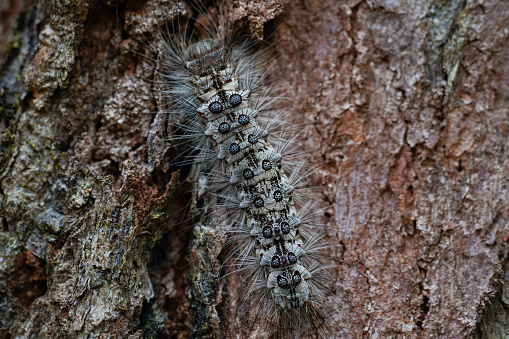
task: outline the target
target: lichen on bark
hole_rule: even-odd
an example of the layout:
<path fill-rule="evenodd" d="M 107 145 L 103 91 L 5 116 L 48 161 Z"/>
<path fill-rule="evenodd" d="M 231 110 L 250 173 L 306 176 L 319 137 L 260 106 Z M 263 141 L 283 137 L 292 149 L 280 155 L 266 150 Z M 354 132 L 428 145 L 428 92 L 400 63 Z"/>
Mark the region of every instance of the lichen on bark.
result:
<path fill-rule="evenodd" d="M 483 338 L 502 335 L 507 327 L 507 242 L 509 238 L 508 124 L 509 72 L 506 66 L 509 56 L 509 6 L 501 1 L 384 1 L 260 1 L 252 4 L 231 0 L 232 20 L 245 22 L 252 37 L 268 37 L 280 65 L 270 75 L 277 85 L 288 89 L 295 124 L 303 127 L 302 137 L 314 163 L 326 163 L 318 172 L 326 201 L 332 206 L 326 213 L 331 259 L 336 262 L 328 326 L 344 338 Z M 196 225 L 188 213 L 192 186 L 187 180 L 190 169 L 171 165 L 177 152 L 168 138 L 164 106 L 154 94 L 158 79 L 154 75 L 158 32 L 178 14 L 192 13 L 192 7 L 178 1 L 11 1 L 0 9 L 2 19 L 0 84 L 0 336 L 13 338 L 146 337 L 239 337 L 246 319 L 236 313 L 241 298 L 235 292 L 240 280 L 235 274 L 221 279 L 219 255 L 224 237 L 213 225 Z"/>

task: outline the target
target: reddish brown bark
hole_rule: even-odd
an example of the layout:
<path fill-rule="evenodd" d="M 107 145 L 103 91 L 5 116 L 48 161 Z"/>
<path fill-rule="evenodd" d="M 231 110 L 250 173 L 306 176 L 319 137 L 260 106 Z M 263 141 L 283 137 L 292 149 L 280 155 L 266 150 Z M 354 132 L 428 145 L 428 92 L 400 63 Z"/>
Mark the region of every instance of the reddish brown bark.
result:
<path fill-rule="evenodd" d="M 327 164 L 318 173 L 325 200 L 331 207 L 324 216 L 334 269 L 327 325 L 341 338 L 502 338 L 509 328 L 507 246 L 509 235 L 508 209 L 509 67 L 509 3 L 501 1 L 465 1 L 435 2 L 303 0 L 299 1 L 233 1 L 231 19 L 246 22 L 253 36 L 267 36 L 280 66 L 270 78 L 289 93 L 293 122 L 308 125 L 301 137 L 314 162 Z M 177 152 L 165 139 L 164 114 L 154 93 L 154 48 L 161 26 L 171 21 L 175 12 L 189 13 L 191 7 L 163 1 L 91 3 L 84 1 L 12 2 L 0 8 L 1 16 L 11 18 L 12 9 L 18 11 L 9 30 L 0 31 L 5 56 L 0 67 L 0 220 L 0 336 L 16 338 L 140 337 L 243 337 L 246 321 L 235 312 L 240 298 L 234 292 L 238 282 L 236 275 L 217 280 L 222 235 L 212 228 L 194 228 L 185 210 L 192 198 L 186 171 L 170 165 Z"/>

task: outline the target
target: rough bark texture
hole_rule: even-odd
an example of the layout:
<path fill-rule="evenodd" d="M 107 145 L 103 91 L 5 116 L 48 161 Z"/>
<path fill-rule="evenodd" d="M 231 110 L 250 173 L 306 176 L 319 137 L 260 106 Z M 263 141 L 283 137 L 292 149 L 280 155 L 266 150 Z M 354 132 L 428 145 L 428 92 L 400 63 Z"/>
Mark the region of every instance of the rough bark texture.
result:
<path fill-rule="evenodd" d="M 509 238 L 509 66 L 509 2 L 496 0 L 478 1 L 282 1 L 272 0 L 249 2 L 233 1 L 231 20 L 247 22 L 252 36 L 271 36 L 280 66 L 270 77 L 290 94 L 296 123 L 305 121 L 309 127 L 302 136 L 316 163 L 327 163 L 319 172 L 326 202 L 332 206 L 326 214 L 331 257 L 335 264 L 328 325 L 342 338 L 505 338 L 509 332 L 509 269 L 507 242 Z M 177 13 L 189 13 L 191 7 L 171 1 L 9 1 L 0 3 L 0 334 L 1 338 L 132 338 L 243 337 L 248 320 L 238 316 L 237 277 L 217 279 L 220 268 L 219 254 L 224 237 L 210 225 L 193 225 L 187 214 L 192 184 L 185 181 L 187 168 L 178 169 L 168 165 L 176 152 L 166 140 L 165 117 L 153 90 L 155 52 L 159 29 Z"/>

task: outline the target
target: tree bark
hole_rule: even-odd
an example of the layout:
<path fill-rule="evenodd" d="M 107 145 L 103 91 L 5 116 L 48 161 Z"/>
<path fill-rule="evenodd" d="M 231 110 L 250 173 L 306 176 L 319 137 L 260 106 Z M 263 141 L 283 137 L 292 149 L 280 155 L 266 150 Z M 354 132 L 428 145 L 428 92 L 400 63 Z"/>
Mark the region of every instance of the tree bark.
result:
<path fill-rule="evenodd" d="M 250 2 L 234 0 L 231 4 L 231 21 L 247 23 L 251 37 L 268 37 L 279 66 L 269 77 L 291 97 L 292 123 L 306 123 L 302 137 L 313 162 L 327 164 L 317 173 L 325 202 L 331 206 L 324 214 L 331 259 L 335 264 L 327 324 L 340 338 L 502 338 L 509 333 L 509 266 L 507 246 L 509 235 L 509 66 L 509 1 L 405 1 L 269 0 Z M 108 1 L 9 0 L 0 5 L 0 319 L 1 338 L 244 338 L 248 333 L 246 319 L 239 314 L 238 275 L 220 279 L 223 234 L 211 225 L 194 224 L 188 209 L 193 208 L 189 168 L 170 166 L 177 152 L 166 136 L 167 117 L 154 88 L 159 31 L 179 14 L 190 14 L 191 6 L 171 0 L 138 2 Z"/>

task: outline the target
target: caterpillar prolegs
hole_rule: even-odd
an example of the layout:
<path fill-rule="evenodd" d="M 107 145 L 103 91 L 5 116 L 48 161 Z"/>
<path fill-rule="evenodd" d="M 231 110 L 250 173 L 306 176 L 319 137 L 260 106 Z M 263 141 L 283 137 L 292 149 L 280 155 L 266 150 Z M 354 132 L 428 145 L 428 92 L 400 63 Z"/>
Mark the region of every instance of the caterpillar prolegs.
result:
<path fill-rule="evenodd" d="M 285 150 L 290 149 L 299 136 L 287 137 L 286 126 L 282 120 L 282 113 L 273 107 L 273 88 L 264 84 L 267 68 L 263 53 L 251 52 L 252 42 L 240 42 L 227 27 L 226 15 L 221 16 L 224 26 L 211 25 L 200 39 L 183 34 L 166 41 L 162 54 L 159 75 L 163 84 L 162 96 L 170 103 L 169 113 L 178 114 L 179 118 L 172 119 L 173 140 L 186 140 L 193 150 L 186 161 L 197 164 L 199 174 L 197 194 L 207 201 L 206 208 L 200 209 L 200 222 L 222 227 L 237 244 L 228 257 L 234 257 L 235 265 L 242 276 L 244 300 L 267 325 L 275 337 L 297 337 L 308 331 L 322 337 L 327 332 L 322 325 L 326 312 L 322 305 L 325 295 L 326 265 L 319 254 L 324 247 L 315 231 L 314 217 L 316 202 L 295 190 L 303 176 L 300 172 L 303 164 L 285 160 Z M 279 130 L 279 137 L 272 134 Z"/>

